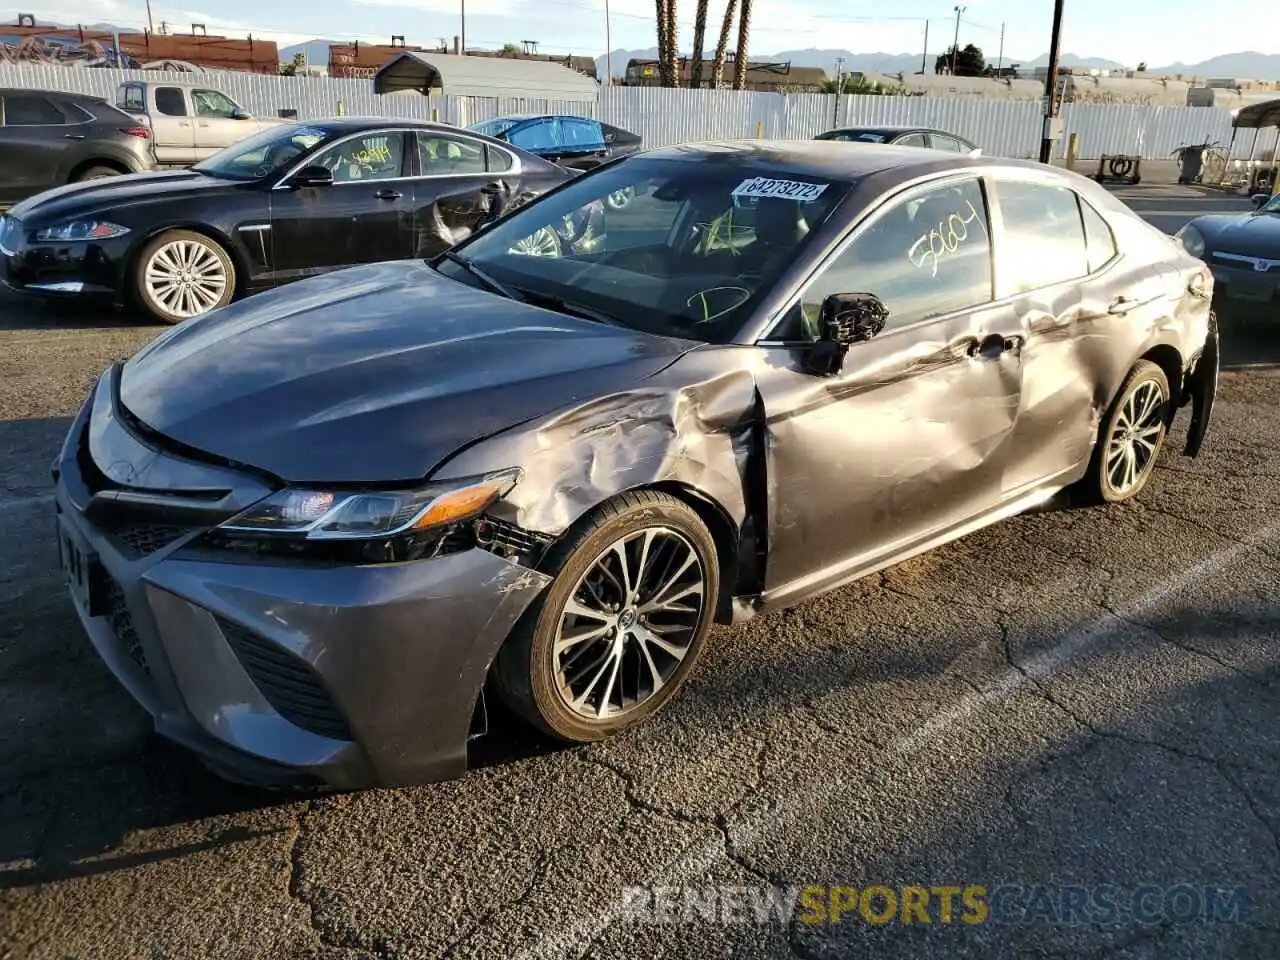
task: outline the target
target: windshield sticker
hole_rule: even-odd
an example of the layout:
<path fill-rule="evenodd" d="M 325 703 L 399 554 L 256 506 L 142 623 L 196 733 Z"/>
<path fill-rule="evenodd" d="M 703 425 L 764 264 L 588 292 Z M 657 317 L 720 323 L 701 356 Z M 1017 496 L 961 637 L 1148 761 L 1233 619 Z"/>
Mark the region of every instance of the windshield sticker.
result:
<path fill-rule="evenodd" d="M 789 199 L 805 203 L 816 201 L 827 188 L 828 184 L 821 184 L 757 177 L 742 181 L 732 192 L 733 197 L 738 198 L 744 197 Z"/>
<path fill-rule="evenodd" d="M 956 252 L 969 236 L 968 225 L 978 219 L 978 213 L 971 201 L 965 201 L 966 215 L 964 211 L 951 213 L 919 237 L 908 250 L 908 259 L 918 269 L 930 268 L 931 277 L 936 277 L 939 261 Z"/>

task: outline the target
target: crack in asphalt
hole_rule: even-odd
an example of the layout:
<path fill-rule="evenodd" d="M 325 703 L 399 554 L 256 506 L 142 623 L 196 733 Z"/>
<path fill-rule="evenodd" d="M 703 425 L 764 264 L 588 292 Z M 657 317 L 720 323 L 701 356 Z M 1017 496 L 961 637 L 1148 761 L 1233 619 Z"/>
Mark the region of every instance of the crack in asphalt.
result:
<path fill-rule="evenodd" d="M 1220 770 L 1221 775 L 1243 795 L 1250 810 L 1271 838 L 1276 852 L 1277 860 L 1280 861 L 1280 822 L 1273 821 L 1261 808 L 1257 800 L 1245 782 L 1234 771 Z"/>
<path fill-rule="evenodd" d="M 290 897 L 307 909 L 311 932 L 319 944 L 328 948 L 361 957 L 373 956 L 379 960 L 396 960 L 397 954 L 385 938 L 378 938 L 369 946 L 362 931 L 351 929 L 336 932 L 329 930 L 317 915 L 317 909 L 311 884 L 304 879 L 303 850 L 307 820 L 320 809 L 318 800 L 312 799 L 305 802 L 298 815 L 288 853 L 289 871 L 287 881 L 287 892 Z"/>
<path fill-rule="evenodd" d="M 1265 547 L 1260 540 L 1238 537 L 1207 524 L 1198 518 L 1181 514 L 1161 504 L 1134 501 L 1132 505 L 1141 511 L 1154 514 L 1178 521 L 1217 538 L 1258 552 L 1274 561 L 1280 562 L 1280 553 L 1274 553 Z"/>
<path fill-rule="evenodd" d="M 471 921 L 458 936 L 445 945 L 440 955 L 444 958 L 451 958 L 475 934 L 501 916 L 523 905 L 546 880 L 555 856 L 559 853 L 561 848 L 546 851 L 539 851 L 536 857 L 527 882 L 517 895 L 505 901 L 499 906 L 482 912 Z"/>

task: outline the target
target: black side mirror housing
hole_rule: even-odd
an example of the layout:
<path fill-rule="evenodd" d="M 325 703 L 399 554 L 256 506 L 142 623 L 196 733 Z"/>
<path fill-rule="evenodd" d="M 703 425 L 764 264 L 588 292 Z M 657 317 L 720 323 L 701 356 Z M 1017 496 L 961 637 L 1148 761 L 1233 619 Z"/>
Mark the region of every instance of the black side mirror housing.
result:
<path fill-rule="evenodd" d="M 333 172 L 325 167 L 317 165 L 303 167 L 286 180 L 285 186 L 294 188 L 328 186 L 334 183 Z"/>
<path fill-rule="evenodd" d="M 245 110 L 241 108 L 237 108 L 232 111 L 231 116 L 232 119 L 243 120 L 251 119 L 251 115 Z"/>
<path fill-rule="evenodd" d="M 871 339 L 884 329 L 890 312 L 877 296 L 867 293 L 830 294 L 822 303 L 820 319 L 822 331 L 821 338 L 812 346 L 805 360 L 805 371 L 820 376 L 830 376 L 842 370 L 847 349 L 853 344 Z"/>
<path fill-rule="evenodd" d="M 1252 195 L 1251 200 L 1252 204 L 1255 209 L 1259 209 L 1265 205 L 1270 199 L 1270 194 L 1260 193 Z"/>

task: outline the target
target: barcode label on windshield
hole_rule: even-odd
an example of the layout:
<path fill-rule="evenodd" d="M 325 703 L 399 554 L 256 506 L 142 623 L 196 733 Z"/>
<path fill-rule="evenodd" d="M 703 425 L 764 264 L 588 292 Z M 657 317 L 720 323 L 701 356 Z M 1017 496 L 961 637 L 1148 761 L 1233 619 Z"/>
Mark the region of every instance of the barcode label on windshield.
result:
<path fill-rule="evenodd" d="M 757 177 L 742 181 L 733 191 L 732 195 L 739 198 L 744 197 L 789 199 L 805 203 L 815 201 L 824 192 L 828 185 L 795 181 Z"/>

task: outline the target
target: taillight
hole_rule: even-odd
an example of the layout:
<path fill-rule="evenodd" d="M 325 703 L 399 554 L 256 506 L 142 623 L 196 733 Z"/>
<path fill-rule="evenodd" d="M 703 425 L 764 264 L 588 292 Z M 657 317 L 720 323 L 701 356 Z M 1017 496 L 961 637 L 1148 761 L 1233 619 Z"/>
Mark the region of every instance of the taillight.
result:
<path fill-rule="evenodd" d="M 121 132 L 131 136 L 137 137 L 143 139 L 149 139 L 150 135 L 150 130 L 146 127 L 140 127 L 121 128 Z"/>

